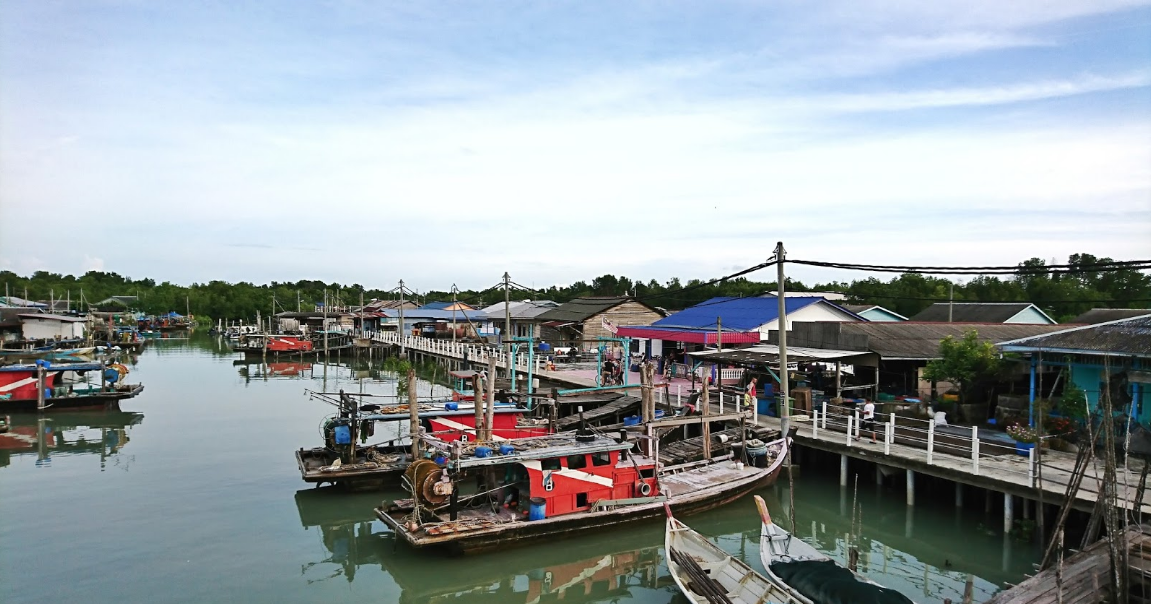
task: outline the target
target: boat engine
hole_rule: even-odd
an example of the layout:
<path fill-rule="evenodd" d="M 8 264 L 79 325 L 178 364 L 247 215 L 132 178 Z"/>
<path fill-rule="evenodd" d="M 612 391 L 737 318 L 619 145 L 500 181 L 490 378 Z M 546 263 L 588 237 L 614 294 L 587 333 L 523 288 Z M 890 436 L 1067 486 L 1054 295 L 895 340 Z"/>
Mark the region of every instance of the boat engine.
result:
<path fill-rule="evenodd" d="M 452 493 L 454 486 L 444 469 L 431 460 L 421 459 L 412 463 L 407 469 L 404 474 L 406 481 L 411 487 L 413 497 L 420 503 L 431 506 L 437 506 L 443 504 Z"/>

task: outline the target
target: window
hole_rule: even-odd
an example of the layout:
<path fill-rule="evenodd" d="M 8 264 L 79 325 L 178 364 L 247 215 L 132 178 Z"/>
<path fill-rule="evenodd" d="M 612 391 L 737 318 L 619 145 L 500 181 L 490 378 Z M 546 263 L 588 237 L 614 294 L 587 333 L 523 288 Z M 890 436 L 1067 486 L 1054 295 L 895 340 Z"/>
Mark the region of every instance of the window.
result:
<path fill-rule="evenodd" d="M 543 470 L 548 471 L 553 471 L 560 470 L 561 466 L 560 459 L 556 458 L 552 458 L 550 459 L 545 459 L 541 461 L 541 466 Z"/>
<path fill-rule="evenodd" d="M 640 474 L 641 478 L 648 479 L 655 477 L 655 472 L 654 468 L 646 468 L 640 470 Z"/>
<path fill-rule="evenodd" d="M 588 493 L 579 493 L 576 497 L 576 508 L 588 507 Z"/>
<path fill-rule="evenodd" d="M 611 465 L 611 459 L 610 452 L 600 452 L 592 455 L 592 461 L 593 465 L 598 467 Z"/>
<path fill-rule="evenodd" d="M 586 455 L 571 455 L 567 457 L 567 467 L 570 469 L 580 469 L 586 467 L 587 464 L 586 459 Z"/>

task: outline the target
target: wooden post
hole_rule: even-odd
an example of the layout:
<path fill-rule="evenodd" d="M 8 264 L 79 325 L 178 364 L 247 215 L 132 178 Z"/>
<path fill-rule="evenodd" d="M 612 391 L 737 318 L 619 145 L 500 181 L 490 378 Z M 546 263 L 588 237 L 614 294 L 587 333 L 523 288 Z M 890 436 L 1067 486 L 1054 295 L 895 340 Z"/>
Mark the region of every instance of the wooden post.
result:
<path fill-rule="evenodd" d="M 43 411 L 46 405 L 45 398 L 45 368 L 41 365 L 37 364 L 37 411 Z"/>
<path fill-rule="evenodd" d="M 708 386 L 709 376 L 704 376 L 702 383 L 702 390 L 700 398 L 703 419 L 702 422 L 702 435 L 705 459 L 710 460 L 711 458 L 710 424 L 707 419 L 710 414 L 709 385 Z"/>
<path fill-rule="evenodd" d="M 929 420 L 929 426 L 927 448 L 927 465 L 933 465 L 933 452 L 934 446 L 935 424 L 934 418 L 933 420 Z"/>
<path fill-rule="evenodd" d="M 641 411 L 642 421 L 646 424 L 655 419 L 653 393 L 652 381 L 653 377 L 649 369 L 649 363 L 645 362 L 640 366 L 641 394 Z"/>
<path fill-rule="evenodd" d="M 785 253 L 782 242 L 778 242 L 775 253 L 775 258 L 777 265 L 778 331 L 778 345 L 780 368 L 780 401 L 781 433 L 786 437 L 790 426 L 789 379 L 787 366 L 788 362 L 786 339 L 787 334 L 784 267 Z"/>
<path fill-rule="evenodd" d="M 407 375 L 408 393 L 409 416 L 410 420 L 411 453 L 413 461 L 419 458 L 419 442 L 418 440 L 419 428 L 417 385 L 416 374 L 414 368 L 410 368 Z"/>
<path fill-rule="evenodd" d="M 485 421 L 485 440 L 492 441 L 493 433 L 494 411 L 495 390 L 494 386 L 495 382 L 496 362 L 494 356 L 489 359 L 489 377 L 487 383 L 487 411 Z"/>
<path fill-rule="evenodd" d="M 483 412 L 484 390 L 484 385 L 478 374 L 472 376 L 473 388 L 473 398 L 475 421 L 475 437 L 477 441 L 482 440 L 484 416 Z"/>

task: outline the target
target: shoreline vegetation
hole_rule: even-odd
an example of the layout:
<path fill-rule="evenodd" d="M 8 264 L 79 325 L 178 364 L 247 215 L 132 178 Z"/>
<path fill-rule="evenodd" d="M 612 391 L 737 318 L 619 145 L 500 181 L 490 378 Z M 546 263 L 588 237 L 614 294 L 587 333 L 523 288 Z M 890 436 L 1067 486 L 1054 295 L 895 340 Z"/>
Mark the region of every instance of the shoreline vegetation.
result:
<path fill-rule="evenodd" d="M 910 272 L 884 280 L 872 276 L 852 281 L 808 284 L 787 279 L 788 292 L 833 292 L 847 295 L 846 303 L 876 305 L 909 317 L 936 302 L 973 302 L 1031 302 L 1061 323 L 1093 308 L 1148 308 L 1151 304 L 1151 274 L 1131 269 L 1064 273 L 1044 272 L 1046 261 L 1034 257 L 1017 265 L 1029 272 L 1006 276 L 979 276 L 962 282 Z M 361 300 L 397 298 L 396 289 L 367 288 L 359 284 L 345 285 L 314 280 L 262 283 L 212 281 L 184 286 L 149 278 L 135 279 L 112 272 L 93 271 L 77 276 L 39 271 L 27 277 L 0 270 L 0 278 L 10 295 L 33 300 L 69 299 L 76 310 L 83 295 L 84 309 L 115 296 L 137 296 L 133 309 L 152 314 L 189 311 L 199 319 L 250 319 L 261 313 L 314 309 L 327 296 L 333 306 L 357 306 Z M 743 277 L 720 281 L 670 279 L 662 283 L 606 274 L 591 280 L 535 290 L 514 286 L 513 299 L 547 299 L 562 303 L 578 297 L 631 295 L 652 306 L 678 311 L 717 296 L 748 297 L 776 291 L 776 281 L 752 281 Z M 479 291 L 457 291 L 456 299 L 480 307 L 503 301 L 503 287 Z M 1066 264 L 1087 266 L 1111 260 L 1088 254 L 1072 254 Z M 453 299 L 451 291 L 419 291 L 416 302 Z"/>

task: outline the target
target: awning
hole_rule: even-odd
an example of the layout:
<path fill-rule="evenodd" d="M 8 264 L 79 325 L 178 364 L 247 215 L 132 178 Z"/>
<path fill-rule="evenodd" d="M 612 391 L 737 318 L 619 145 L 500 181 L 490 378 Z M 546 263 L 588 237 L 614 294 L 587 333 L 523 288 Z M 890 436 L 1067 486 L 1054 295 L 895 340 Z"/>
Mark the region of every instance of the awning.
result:
<path fill-rule="evenodd" d="M 762 344 L 746 348 L 726 350 L 711 350 L 689 353 L 689 355 L 698 359 L 712 361 L 721 361 L 731 363 L 758 364 L 777 363 L 779 358 L 779 347 L 774 344 Z M 802 361 L 841 361 L 868 366 L 876 366 L 879 356 L 870 351 L 851 351 L 788 346 L 787 350 L 789 362 Z"/>
<path fill-rule="evenodd" d="M 666 328 L 647 326 L 619 326 L 617 336 L 624 337 L 663 340 L 699 344 L 717 344 L 718 335 L 715 330 L 706 331 L 702 330 Z M 761 340 L 761 334 L 757 331 L 745 332 L 741 331 L 723 331 L 722 336 L 722 344 L 758 344 Z"/>

